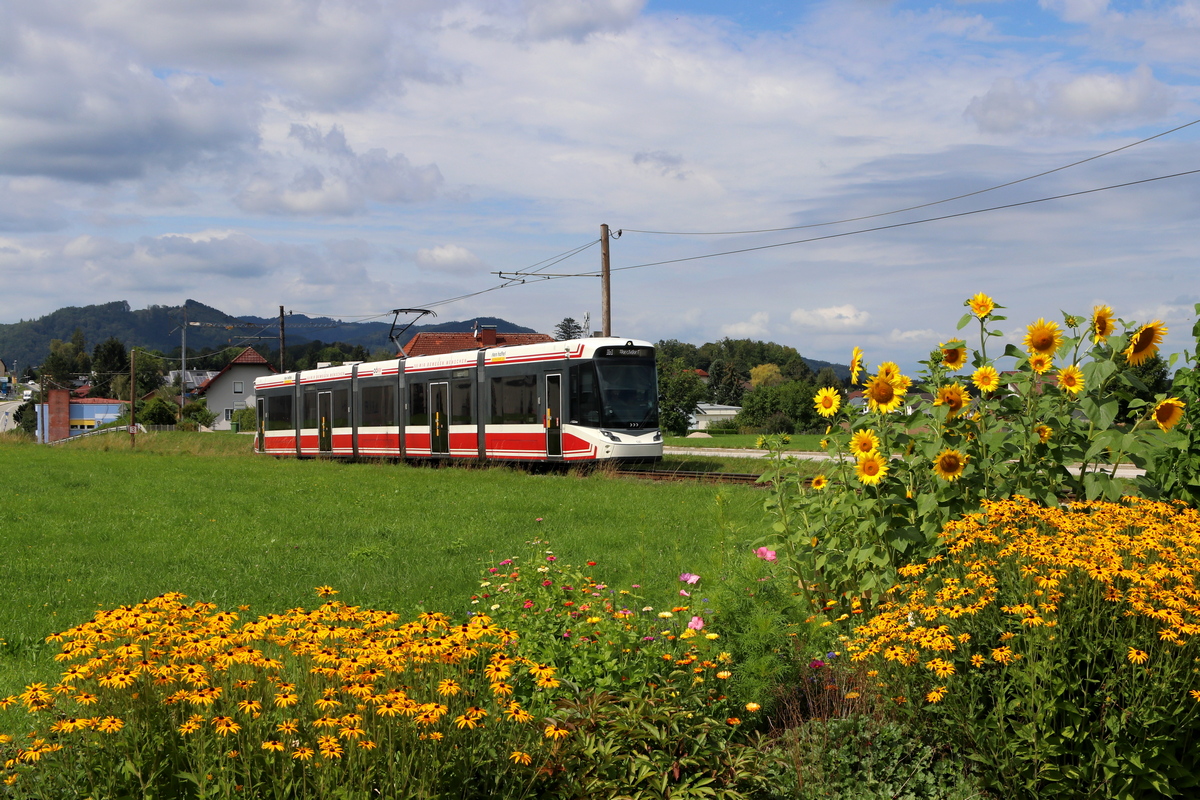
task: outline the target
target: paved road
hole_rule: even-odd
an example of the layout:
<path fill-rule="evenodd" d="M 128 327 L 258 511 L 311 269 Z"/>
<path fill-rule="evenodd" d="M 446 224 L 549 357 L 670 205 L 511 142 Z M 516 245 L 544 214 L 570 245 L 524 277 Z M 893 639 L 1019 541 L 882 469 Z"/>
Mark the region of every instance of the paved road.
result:
<path fill-rule="evenodd" d="M 8 402 L 0 402 L 0 434 L 10 429 L 14 429 L 18 426 L 12 418 L 18 408 L 22 405 L 22 401 Z"/>

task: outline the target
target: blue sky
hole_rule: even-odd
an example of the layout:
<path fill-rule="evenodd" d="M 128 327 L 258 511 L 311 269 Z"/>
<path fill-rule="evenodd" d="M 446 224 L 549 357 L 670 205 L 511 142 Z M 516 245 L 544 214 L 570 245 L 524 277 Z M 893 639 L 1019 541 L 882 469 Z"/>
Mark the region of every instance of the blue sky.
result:
<path fill-rule="evenodd" d="M 864 234 L 856 231 L 1200 169 L 1200 125 L 1016 186 L 915 211 L 802 230 L 722 236 L 639 233 L 759 231 L 883 214 L 987 188 L 1079 161 L 1200 118 L 1200 0 L 993 0 L 717 3 L 692 0 L 269 0 L 168 4 L 147 0 L 0 4 L 0 323 L 37 317 L 64 306 L 127 300 L 137 307 L 195 299 L 233 313 L 269 315 L 278 308 L 347 318 L 375 316 L 395 307 L 433 306 L 443 320 L 495 315 L 545 331 L 565 316 L 600 318 L 599 282 L 591 276 L 501 286 L 497 272 L 516 272 L 593 243 L 545 272 L 583 274 L 597 270 L 599 224 L 626 231 L 612 243 L 614 333 L 628 337 L 702 342 L 743 336 L 784 342 L 815 358 L 845 362 L 852 346 L 909 365 L 952 336 L 966 296 L 985 290 L 1010 309 L 1006 332 L 1016 342 L 1029 321 L 1108 304 L 1125 320 L 1165 320 L 1172 349 L 1184 349 L 1199 293 L 1195 264 L 1200 175 Z M 683 259 L 830 234 L 851 235 L 697 260 Z"/>

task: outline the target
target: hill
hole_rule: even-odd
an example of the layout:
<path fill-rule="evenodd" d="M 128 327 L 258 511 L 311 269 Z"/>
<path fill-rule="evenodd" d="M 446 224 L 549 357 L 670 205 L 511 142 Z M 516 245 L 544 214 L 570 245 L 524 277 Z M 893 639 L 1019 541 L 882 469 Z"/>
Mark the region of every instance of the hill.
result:
<path fill-rule="evenodd" d="M 30 364 L 39 365 L 49 355 L 51 339 L 69 341 L 77 328 L 82 332 L 89 352 L 101 341 L 113 336 L 125 344 L 169 354 L 181 348 L 181 328 L 184 320 L 202 325 L 187 327 L 188 351 L 217 350 L 239 344 L 253 345 L 264 352 L 278 347 L 278 317 L 234 316 L 189 298 L 183 306 L 152 306 L 134 311 L 126 301 L 60 309 L 38 319 L 0 325 L 0 360 L 23 371 Z M 369 351 L 392 347 L 387 339 L 392 321 L 349 322 L 323 317 L 311 317 L 296 314 L 285 317 L 285 332 L 288 347 L 319 341 L 359 345 Z M 531 333 L 536 331 L 498 318 L 481 317 L 466 321 L 451 321 L 415 326 L 407 331 L 402 342 L 421 331 L 470 330 L 475 324 L 494 325 L 502 333 Z M 262 327 L 246 327 L 247 322 Z"/>

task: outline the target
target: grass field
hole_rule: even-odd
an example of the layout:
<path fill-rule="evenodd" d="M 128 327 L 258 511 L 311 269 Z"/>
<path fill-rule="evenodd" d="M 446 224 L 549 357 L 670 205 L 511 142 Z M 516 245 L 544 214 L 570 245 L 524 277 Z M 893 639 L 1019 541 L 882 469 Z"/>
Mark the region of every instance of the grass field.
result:
<path fill-rule="evenodd" d="M 676 447 L 684 447 L 734 449 L 756 449 L 759 436 L 751 434 L 721 434 L 706 438 L 666 437 L 664 441 L 667 446 Z M 784 447 L 788 450 L 807 451 L 819 451 L 822 436 L 813 434 L 792 434 L 790 443 Z"/>
<path fill-rule="evenodd" d="M 761 491 L 749 487 L 644 482 L 603 475 L 537 474 L 507 469 L 428 468 L 392 464 L 278 460 L 249 454 L 249 436 L 164 433 L 142 435 L 130 452 L 127 437 L 114 435 L 52 448 L 0 439 L 5 488 L 0 525 L 5 548 L 0 618 L 0 696 L 39 676 L 55 678 L 57 669 L 42 641 L 47 634 L 88 619 L 96 607 L 136 602 L 171 589 L 230 608 L 248 604 L 254 614 L 316 604 L 312 587 L 327 584 L 340 588 L 345 602 L 405 611 L 423 607 L 465 615 L 484 562 L 529 554 L 528 540 L 546 538 L 560 558 L 571 563 L 597 560 L 597 577 L 615 585 L 640 583 L 655 601 L 670 596 L 678 573 L 717 571 L 724 544 L 714 497 L 718 491 L 729 499 L 729 516 L 748 540 L 761 528 Z"/>

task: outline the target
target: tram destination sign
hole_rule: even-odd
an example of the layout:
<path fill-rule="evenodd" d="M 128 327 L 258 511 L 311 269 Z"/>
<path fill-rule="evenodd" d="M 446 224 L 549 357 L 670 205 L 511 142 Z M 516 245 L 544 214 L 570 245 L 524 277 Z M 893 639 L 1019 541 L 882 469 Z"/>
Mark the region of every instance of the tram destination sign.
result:
<path fill-rule="evenodd" d="M 653 359 L 655 355 L 654 347 L 637 347 L 631 346 L 621 347 L 605 347 L 599 348 L 596 352 L 596 356 L 600 358 L 642 358 Z"/>

